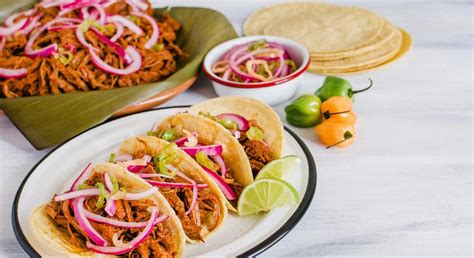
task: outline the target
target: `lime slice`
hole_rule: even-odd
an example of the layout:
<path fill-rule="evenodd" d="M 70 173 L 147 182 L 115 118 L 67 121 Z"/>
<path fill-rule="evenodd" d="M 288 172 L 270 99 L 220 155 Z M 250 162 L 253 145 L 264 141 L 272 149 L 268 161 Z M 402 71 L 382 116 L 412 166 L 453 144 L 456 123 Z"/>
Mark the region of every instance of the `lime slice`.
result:
<path fill-rule="evenodd" d="M 268 211 L 274 208 L 283 206 L 286 204 L 294 204 L 298 203 L 299 195 L 296 189 L 291 185 L 283 180 L 271 178 L 264 178 L 255 181 L 244 189 L 239 199 L 237 210 L 240 216 L 243 216 L 257 213 L 261 211 Z"/>
<path fill-rule="evenodd" d="M 282 179 L 287 178 L 290 174 L 301 161 L 300 157 L 296 155 L 290 155 L 279 159 L 271 161 L 262 168 L 257 175 L 256 180 L 263 178 L 273 178 Z"/>

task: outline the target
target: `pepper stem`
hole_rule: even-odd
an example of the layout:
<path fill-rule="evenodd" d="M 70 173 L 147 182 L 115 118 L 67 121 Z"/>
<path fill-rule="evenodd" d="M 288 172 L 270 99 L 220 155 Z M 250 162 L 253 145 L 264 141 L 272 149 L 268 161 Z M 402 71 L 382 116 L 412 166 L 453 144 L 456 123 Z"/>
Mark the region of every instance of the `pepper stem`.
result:
<path fill-rule="evenodd" d="M 371 78 L 368 78 L 369 82 L 370 80 L 370 85 L 367 87 L 363 89 L 355 91 L 352 91 L 352 95 L 362 92 L 369 90 L 373 85 L 373 82 Z"/>
<path fill-rule="evenodd" d="M 348 111 L 343 111 L 331 113 L 328 111 L 324 112 L 323 115 L 325 119 L 329 119 L 331 115 L 341 114 L 350 112 L 352 110 L 346 110 Z"/>
<path fill-rule="evenodd" d="M 332 145 L 326 147 L 326 149 L 328 149 L 337 145 L 352 138 L 354 136 L 348 131 L 347 130 L 344 134 L 344 139 Z"/>

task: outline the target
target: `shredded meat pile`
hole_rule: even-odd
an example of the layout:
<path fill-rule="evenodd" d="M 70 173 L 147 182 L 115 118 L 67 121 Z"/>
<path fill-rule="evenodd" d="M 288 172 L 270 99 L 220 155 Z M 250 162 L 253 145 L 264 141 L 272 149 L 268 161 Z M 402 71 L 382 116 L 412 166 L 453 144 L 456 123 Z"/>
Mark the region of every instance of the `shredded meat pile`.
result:
<path fill-rule="evenodd" d="M 174 257 L 179 247 L 175 245 L 170 230 L 162 223 L 158 223 L 155 227 L 147 239 L 135 249 L 123 256 L 136 257 Z M 52 218 L 57 225 L 68 233 L 73 244 L 78 247 L 82 248 L 86 248 L 86 241 L 91 241 L 87 235 L 80 226 L 74 216 L 69 200 L 58 202 L 52 200 L 45 208 L 46 213 Z M 149 220 L 151 214 L 146 210 L 151 206 L 156 206 L 151 200 L 146 199 L 137 201 L 116 200 L 117 209 L 113 219 L 131 222 L 143 222 Z M 91 222 L 91 225 L 110 243 L 112 243 L 112 236 L 119 231 L 120 235 L 119 240 L 126 242 L 130 241 L 141 232 L 142 228 L 122 228 L 100 223 Z M 103 208 L 96 208 L 97 196 L 93 196 L 87 198 L 84 204 L 85 209 L 91 212 L 105 217 L 109 217 Z M 85 182 L 89 185 L 94 185 L 98 182 L 103 182 L 103 175 L 95 174 Z"/>
<path fill-rule="evenodd" d="M 264 141 L 251 140 L 247 137 L 245 133 L 242 133 L 239 139 L 239 141 L 243 147 L 250 161 L 251 166 L 254 178 L 258 173 L 264 165 L 273 160 L 272 158 L 271 151 L 268 145 Z M 250 126 L 257 127 L 263 130 L 263 129 L 259 127 L 254 120 L 249 120 Z"/>
<path fill-rule="evenodd" d="M 180 28 L 180 24 L 167 14 L 156 20 L 161 34 L 155 48 L 145 49 L 145 44 L 153 29 L 150 23 L 144 17 L 134 17 L 140 21 L 136 24 L 145 32 L 139 37 L 126 27 L 124 33 L 116 42 L 124 49 L 128 46 L 132 46 L 136 48 L 142 57 L 142 65 L 138 72 L 123 76 L 106 73 L 95 66 L 92 62 L 89 52 L 78 40 L 75 34 L 75 29 L 65 29 L 43 32 L 35 41 L 32 49 L 37 49 L 56 42 L 61 50 L 72 46 L 74 50 L 68 52 L 73 55 L 66 62 L 57 56 L 31 58 L 24 55 L 24 49 L 28 39 L 27 35 L 20 31 L 10 37 L 0 39 L 4 44 L 2 49 L 0 46 L 0 64 L 2 68 L 12 69 L 27 68 L 27 76 L 20 78 L 0 79 L 0 84 L 4 98 L 13 98 L 27 96 L 68 93 L 84 91 L 109 89 L 121 87 L 125 87 L 154 82 L 164 79 L 176 70 L 176 57 L 184 54 L 180 48 L 173 43 L 176 39 L 176 33 Z M 113 67 L 123 69 L 126 65 L 113 49 L 100 40 L 96 34 L 90 30 L 85 33 L 86 41 L 99 50 L 99 57 Z M 40 23 L 42 25 L 55 18 L 59 11 L 59 7 L 44 8 L 36 6 L 36 13 L 41 14 Z M 125 16 L 130 15 L 131 7 L 123 2 L 117 2 L 107 7 L 106 12 L 110 15 L 117 14 Z M 79 10 L 74 10 L 62 16 L 68 18 L 79 18 Z M 115 34 L 115 29 L 102 31 L 104 35 L 110 38 Z M 153 15 L 154 10 L 149 6 L 145 13 Z M 15 21 L 25 18 L 24 14 L 20 15 Z"/>

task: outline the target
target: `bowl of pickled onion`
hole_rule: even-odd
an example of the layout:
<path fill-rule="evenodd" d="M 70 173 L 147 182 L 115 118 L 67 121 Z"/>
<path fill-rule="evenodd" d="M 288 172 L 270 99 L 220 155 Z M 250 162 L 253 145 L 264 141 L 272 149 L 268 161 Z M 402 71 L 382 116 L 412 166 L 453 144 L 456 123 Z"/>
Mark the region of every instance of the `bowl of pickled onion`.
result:
<path fill-rule="evenodd" d="M 284 38 L 272 36 L 250 36 L 233 39 L 222 43 L 209 51 L 204 60 L 203 65 L 203 71 L 211 80 L 215 91 L 219 96 L 232 95 L 251 97 L 261 100 L 271 105 L 275 105 L 289 100 L 297 91 L 302 74 L 307 70 L 310 62 L 309 52 L 300 44 L 292 40 Z"/>

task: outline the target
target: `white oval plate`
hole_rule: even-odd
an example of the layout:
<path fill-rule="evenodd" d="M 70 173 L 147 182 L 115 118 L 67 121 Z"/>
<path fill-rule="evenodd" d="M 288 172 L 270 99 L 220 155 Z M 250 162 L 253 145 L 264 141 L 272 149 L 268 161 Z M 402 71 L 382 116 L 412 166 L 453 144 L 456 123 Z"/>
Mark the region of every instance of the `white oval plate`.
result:
<path fill-rule="evenodd" d="M 143 135 L 149 130 L 154 122 L 162 120 L 166 117 L 185 110 L 186 106 L 166 108 L 142 112 L 110 121 L 89 130 L 81 134 L 58 147 L 46 156 L 31 170 L 22 183 L 15 197 L 12 212 L 12 222 L 17 239 L 26 252 L 31 256 L 55 256 L 59 255 L 34 236 L 29 220 L 33 210 L 40 205 L 49 202 L 54 194 L 63 192 L 68 189 L 73 180 L 88 162 L 98 162 L 107 161 L 110 153 L 114 152 L 121 142 L 128 137 L 136 135 Z M 219 256 L 256 255 L 262 252 L 274 244 L 290 231 L 298 222 L 304 214 L 312 200 L 316 186 L 316 168 L 311 154 L 303 142 L 289 129 L 285 128 L 285 139 L 283 151 L 283 155 L 295 154 L 301 157 L 303 161 L 290 182 L 299 192 L 301 199 L 299 206 L 279 208 L 264 214 L 244 217 L 229 215 L 222 228 L 210 239 L 203 244 L 187 244 L 185 248 L 185 256 Z"/>

